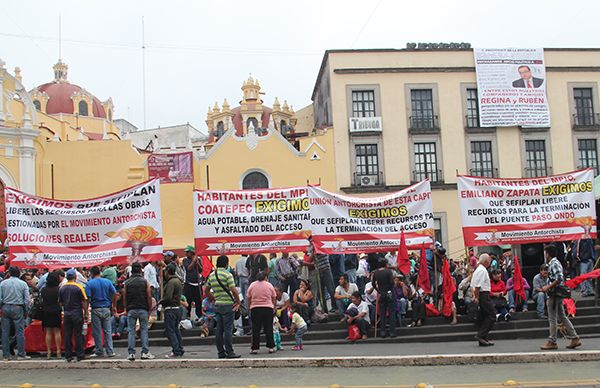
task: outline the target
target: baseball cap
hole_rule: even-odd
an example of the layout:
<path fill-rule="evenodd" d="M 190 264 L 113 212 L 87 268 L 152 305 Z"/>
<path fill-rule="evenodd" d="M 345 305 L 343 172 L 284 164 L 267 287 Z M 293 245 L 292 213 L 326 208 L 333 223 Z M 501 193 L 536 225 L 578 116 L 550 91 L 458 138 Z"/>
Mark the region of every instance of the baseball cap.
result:
<path fill-rule="evenodd" d="M 189 245 L 185 248 L 185 252 L 195 252 L 195 250 L 194 246 L 190 245 Z"/>
<path fill-rule="evenodd" d="M 73 268 L 72 268 L 66 271 L 66 277 L 68 280 L 73 279 L 75 279 L 77 277 L 77 273 L 75 269 Z"/>
<path fill-rule="evenodd" d="M 174 256 L 174 252 L 172 251 L 166 251 L 165 253 L 164 251 L 164 256 Z"/>

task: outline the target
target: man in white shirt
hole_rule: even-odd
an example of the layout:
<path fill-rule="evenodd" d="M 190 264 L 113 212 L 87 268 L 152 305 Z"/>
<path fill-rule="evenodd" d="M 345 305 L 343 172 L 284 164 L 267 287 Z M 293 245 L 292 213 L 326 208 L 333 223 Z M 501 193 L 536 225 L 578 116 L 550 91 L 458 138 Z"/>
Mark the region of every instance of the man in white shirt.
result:
<path fill-rule="evenodd" d="M 358 288 L 356 284 L 350 283 L 347 274 L 342 274 L 339 280 L 339 284 L 335 291 L 334 297 L 337 308 L 339 312 L 342 317 L 344 316 L 344 311 L 346 311 L 346 307 L 350 304 L 350 297 L 354 292 L 358 292 Z"/>
<path fill-rule="evenodd" d="M 146 281 L 150 284 L 151 290 L 151 295 L 157 302 L 161 299 L 160 294 L 159 285 L 157 277 L 157 271 L 154 262 L 148 262 L 143 269 L 143 274 Z M 158 317 L 158 311 L 157 313 L 157 319 Z"/>
<path fill-rule="evenodd" d="M 348 325 L 357 324 L 360 330 L 363 340 L 367 339 L 368 330 L 370 329 L 371 320 L 369 314 L 369 307 L 367 303 L 361 299 L 361 294 L 357 291 L 352 294 L 351 299 L 351 303 L 346 311 L 346 318 Z M 356 315 L 347 313 L 352 309 L 356 309 L 358 313 Z"/>
<path fill-rule="evenodd" d="M 471 285 L 473 292 L 473 302 L 479 305 L 478 319 L 476 325 L 478 332 L 476 336 L 480 346 L 494 346 L 493 342 L 489 341 L 488 335 L 493 327 L 495 320 L 495 309 L 490 297 L 491 285 L 488 270 L 491 263 L 491 257 L 485 253 L 479 256 L 479 264 L 473 274 L 471 281 Z"/>
<path fill-rule="evenodd" d="M 235 273 L 238 279 L 238 285 L 240 289 L 242 298 L 245 300 L 249 283 L 248 278 L 249 274 L 248 269 L 246 266 L 248 255 L 242 255 L 236 263 L 235 268 Z"/>

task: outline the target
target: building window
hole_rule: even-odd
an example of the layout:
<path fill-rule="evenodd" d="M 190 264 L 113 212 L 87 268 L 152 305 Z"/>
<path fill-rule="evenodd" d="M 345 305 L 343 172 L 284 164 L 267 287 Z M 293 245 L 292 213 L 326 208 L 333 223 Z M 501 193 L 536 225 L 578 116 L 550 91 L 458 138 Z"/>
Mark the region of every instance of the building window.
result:
<path fill-rule="evenodd" d="M 82 100 L 82 101 L 79 102 L 78 107 L 78 114 L 81 116 L 88 116 L 88 106 L 87 102 Z"/>
<path fill-rule="evenodd" d="M 287 125 L 285 120 L 281 120 L 280 123 L 280 133 L 285 136 L 288 132 L 289 131 L 289 127 Z"/>
<path fill-rule="evenodd" d="M 259 135 L 261 134 L 261 130 L 259 127 L 258 121 L 255 117 L 251 117 L 247 119 L 247 127 L 248 131 L 253 127 L 256 134 Z"/>
<path fill-rule="evenodd" d="M 441 218 L 434 218 L 434 225 L 435 241 L 437 241 L 443 244 L 442 225 Z"/>
<path fill-rule="evenodd" d="M 377 144 L 361 144 L 355 146 L 356 156 L 356 173 L 358 176 L 369 175 L 379 175 L 378 158 L 378 148 Z"/>
<path fill-rule="evenodd" d="M 38 111 L 41 111 L 41 104 L 39 100 L 33 100 L 33 104 Z"/>
<path fill-rule="evenodd" d="M 260 172 L 255 171 L 249 173 L 243 178 L 242 185 L 242 189 L 245 190 L 260 189 L 264 189 L 269 188 L 269 183 L 267 178 L 264 174 Z"/>
<path fill-rule="evenodd" d="M 373 90 L 356 90 L 352 92 L 352 117 L 376 117 L 375 106 L 375 94 Z"/>
<path fill-rule="evenodd" d="M 576 126 L 592 126 L 596 124 L 593 107 L 592 88 L 574 88 L 573 92 L 575 103 L 575 113 L 574 122 Z"/>
<path fill-rule="evenodd" d="M 526 177 L 532 178 L 535 177 L 549 176 L 546 158 L 545 140 L 525 140 L 526 164 Z"/>
<path fill-rule="evenodd" d="M 215 135 L 216 138 L 219 139 L 223 136 L 224 132 L 224 123 L 223 121 L 219 121 L 217 124 Z"/>
<path fill-rule="evenodd" d="M 496 175 L 493 165 L 492 150 L 492 141 L 471 141 L 471 168 L 470 173 L 475 176 L 490 177 L 495 177 Z"/>
<path fill-rule="evenodd" d="M 480 126 L 479 121 L 479 115 L 478 94 L 477 89 L 468 88 L 470 89 L 466 89 L 466 107 L 467 109 L 466 124 L 468 128 L 477 128 Z"/>
<path fill-rule="evenodd" d="M 429 142 L 427 143 L 414 143 L 415 170 L 413 173 L 413 180 L 416 182 L 429 178 L 433 182 L 439 182 L 441 173 L 438 169 L 437 165 L 436 148 L 436 142 Z"/>
<path fill-rule="evenodd" d="M 410 124 L 412 129 L 435 129 L 435 119 L 433 107 L 433 93 L 431 89 L 418 89 L 416 90 L 411 90 L 411 107 L 412 115 L 410 118 Z"/>
<path fill-rule="evenodd" d="M 593 168 L 595 175 L 599 174 L 598 164 L 597 141 L 596 139 L 578 139 L 579 168 Z"/>

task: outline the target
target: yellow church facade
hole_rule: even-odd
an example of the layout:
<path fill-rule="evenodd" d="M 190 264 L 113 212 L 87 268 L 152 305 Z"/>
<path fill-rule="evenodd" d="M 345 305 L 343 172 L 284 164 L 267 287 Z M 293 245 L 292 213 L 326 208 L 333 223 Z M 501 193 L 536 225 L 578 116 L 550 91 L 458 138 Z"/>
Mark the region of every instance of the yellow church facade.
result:
<path fill-rule="evenodd" d="M 54 81 L 26 90 L 19 68 L 11 73 L 0 60 L 0 183 L 34 195 L 59 199 L 80 199 L 94 197 L 117 191 L 149 179 L 147 160 L 151 153 L 135 148 L 126 135 L 122 138 L 119 129 L 113 121 L 115 106 L 110 98 L 103 102 L 85 89 L 69 82 L 67 65 L 60 61 L 54 66 Z M 267 107 L 261 99 L 261 87 L 256 79 L 250 78 L 242 84 L 242 98 L 238 107 L 231 108 L 225 99 L 224 105 L 212 107 L 206 117 L 209 134 L 208 142 L 201 144 L 190 144 L 184 151 L 193 152 L 193 183 L 161 184 L 161 196 L 164 249 L 180 249 L 193 243 L 193 212 L 192 193 L 194 189 L 233 190 L 268 187 L 272 188 L 319 184 L 326 189 L 334 191 L 336 186 L 335 180 L 333 131 L 329 128 L 313 129 L 312 107 L 297 112 L 301 122 L 290 106 L 275 99 L 272 107 Z M 3 243 L 6 238 L 3 197 L 0 224 L 2 232 L 0 239 Z"/>

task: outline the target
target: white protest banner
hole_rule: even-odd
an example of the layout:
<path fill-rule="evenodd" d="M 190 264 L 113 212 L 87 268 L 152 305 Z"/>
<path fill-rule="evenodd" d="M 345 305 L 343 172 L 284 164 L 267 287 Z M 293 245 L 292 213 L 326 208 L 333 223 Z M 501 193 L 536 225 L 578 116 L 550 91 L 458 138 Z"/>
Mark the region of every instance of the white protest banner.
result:
<path fill-rule="evenodd" d="M 491 245 L 535 243 L 590 238 L 596 238 L 596 217 L 593 184 L 594 175 L 592 169 L 588 169 L 554 176 L 526 179 L 502 179 L 462 176 L 458 176 L 458 194 L 461 210 L 465 246 L 487 246 Z"/>
<path fill-rule="evenodd" d="M 546 93 L 546 78 L 543 49 L 509 49 L 474 49 L 477 78 L 477 86 L 479 102 L 479 118 L 481 127 L 514 126 L 550 127 L 550 116 Z M 468 123 L 471 127 L 476 123 Z"/>
<path fill-rule="evenodd" d="M 423 181 L 401 191 L 381 197 L 361 198 L 345 196 L 328 192 L 317 187 L 309 187 L 312 217 L 311 218 L 314 245 L 317 252 L 328 254 L 398 251 L 401 233 L 404 229 L 407 246 L 414 248 L 433 241 L 434 231 L 434 221 L 432 209 L 431 190 L 429 181 Z"/>
<path fill-rule="evenodd" d="M 226 191 L 194 190 L 195 249 L 197 254 L 208 255 L 231 254 L 251 254 L 271 252 L 297 252 L 307 249 L 310 232 L 310 207 L 307 187 L 294 188 L 234 191 Z"/>
<path fill-rule="evenodd" d="M 37 197 L 6 187 L 5 192 L 9 253 L 11 264 L 23 267 L 40 267 L 55 268 L 127 263 L 134 261 L 152 261 L 162 259 L 162 232 L 159 179 L 155 179 L 119 192 L 97 198 L 75 201 L 69 201 Z"/>

